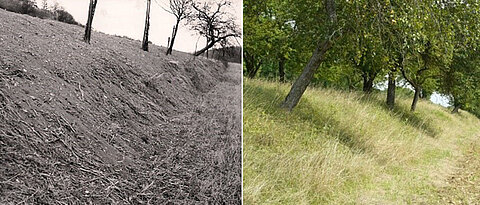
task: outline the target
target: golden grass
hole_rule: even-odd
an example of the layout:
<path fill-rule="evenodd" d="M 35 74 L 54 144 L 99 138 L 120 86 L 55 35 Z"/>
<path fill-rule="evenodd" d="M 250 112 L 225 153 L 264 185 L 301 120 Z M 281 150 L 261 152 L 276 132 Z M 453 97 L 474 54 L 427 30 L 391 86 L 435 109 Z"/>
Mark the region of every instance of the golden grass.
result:
<path fill-rule="evenodd" d="M 475 140 L 480 132 L 478 119 L 464 111 L 459 115 L 451 115 L 447 109 L 422 100 L 415 113 L 409 112 L 410 99 L 397 99 L 397 106 L 392 112 L 383 105 L 384 93 L 365 96 L 361 93 L 337 91 L 329 89 L 311 89 L 307 90 L 298 106 L 290 114 L 278 107 L 289 89 L 289 85 L 263 81 L 245 79 L 244 84 L 244 112 L 243 116 L 244 128 L 244 204 L 389 204 L 434 203 L 438 201 L 437 189 L 444 185 L 446 175 L 453 172 L 454 164 L 463 154 L 465 145 Z"/>

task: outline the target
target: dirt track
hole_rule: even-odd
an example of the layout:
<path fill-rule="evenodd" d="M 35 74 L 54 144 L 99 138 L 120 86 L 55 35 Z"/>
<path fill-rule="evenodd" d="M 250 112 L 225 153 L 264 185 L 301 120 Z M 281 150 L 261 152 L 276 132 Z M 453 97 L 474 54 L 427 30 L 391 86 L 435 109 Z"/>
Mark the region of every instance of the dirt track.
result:
<path fill-rule="evenodd" d="M 465 157 L 459 161 L 457 166 L 458 168 L 455 173 L 450 176 L 447 181 L 447 186 L 443 187 L 439 190 L 439 198 L 441 198 L 441 204 L 463 204 L 476 205 L 480 204 L 480 142 L 476 142 L 469 145 L 469 150 L 465 153 Z"/>

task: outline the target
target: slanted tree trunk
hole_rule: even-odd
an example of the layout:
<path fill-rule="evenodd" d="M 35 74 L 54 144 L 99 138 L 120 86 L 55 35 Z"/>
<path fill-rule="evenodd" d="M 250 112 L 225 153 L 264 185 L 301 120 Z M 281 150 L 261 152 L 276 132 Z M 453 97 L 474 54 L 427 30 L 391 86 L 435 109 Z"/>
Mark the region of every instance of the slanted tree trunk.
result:
<path fill-rule="evenodd" d="M 91 35 L 92 26 L 93 20 L 94 15 L 97 2 L 97 0 L 90 0 L 88 15 L 87 24 L 86 22 L 84 38 L 83 40 L 87 43 L 90 43 Z"/>
<path fill-rule="evenodd" d="M 454 107 L 451 113 L 453 114 L 458 113 L 460 108 L 461 108 L 462 104 L 458 102 L 459 101 L 455 98 L 453 98 L 453 101 Z"/>
<path fill-rule="evenodd" d="M 259 63 L 255 65 L 251 65 L 253 66 L 251 67 L 249 72 L 247 72 L 247 74 L 248 78 L 253 79 L 258 71 L 261 65 L 261 63 Z M 247 69 L 248 71 L 248 68 Z"/>
<path fill-rule="evenodd" d="M 334 40 L 339 37 L 335 30 L 333 31 L 331 36 L 327 39 L 323 41 L 318 44 L 310 59 L 308 63 L 304 69 L 301 74 L 292 86 L 290 91 L 281 105 L 281 107 L 290 111 L 297 105 L 301 97 L 310 83 L 316 70 L 317 70 L 323 60 L 324 60 L 326 52 L 331 48 Z M 335 5 L 335 0 L 325 0 L 325 8 L 329 19 L 334 27 L 337 23 L 337 19 Z"/>
<path fill-rule="evenodd" d="M 461 105 L 455 105 L 453 111 L 452 109 L 452 114 L 458 113 L 460 108 L 461 108 Z"/>
<path fill-rule="evenodd" d="M 395 97 L 396 83 L 396 79 L 395 75 L 393 71 L 390 71 L 388 75 L 388 83 L 387 94 L 387 98 L 386 102 L 389 109 L 393 109 L 395 104 Z"/>
<path fill-rule="evenodd" d="M 295 82 L 292 87 L 289 93 L 282 104 L 281 107 L 286 109 L 290 111 L 297 105 L 301 97 L 305 91 L 311 81 L 316 70 L 320 65 L 324 58 L 327 51 L 331 48 L 332 44 L 331 40 L 326 40 L 319 44 L 313 54 L 308 63 L 302 72 L 300 76 Z"/>
<path fill-rule="evenodd" d="M 402 75 L 407 82 L 413 87 L 414 87 L 414 98 L 411 106 L 411 110 L 413 113 L 416 109 L 416 107 L 418 100 L 419 100 L 422 89 L 421 84 L 420 84 L 412 79 L 409 79 L 406 73 L 404 68 L 402 67 L 401 66 L 400 70 L 402 74 Z M 418 71 L 417 74 L 419 74 Z"/>
<path fill-rule="evenodd" d="M 207 39 L 207 45 L 205 47 L 198 51 L 194 53 L 194 56 L 198 56 L 209 50 L 211 48 L 217 43 L 228 38 L 229 37 L 233 37 L 237 35 L 235 34 L 228 34 L 228 35 L 214 39 Z"/>
<path fill-rule="evenodd" d="M 180 22 L 177 18 L 176 24 L 173 28 L 173 30 L 171 40 L 168 48 L 167 51 L 166 55 L 171 55 L 173 50 L 173 46 L 175 41 L 178 30 L 178 27 Z"/>
<path fill-rule="evenodd" d="M 415 87 L 414 88 L 414 92 L 415 90 L 414 98 L 411 106 L 411 110 L 413 113 L 416 109 L 417 103 L 420 97 L 421 88 L 417 86 Z"/>
<path fill-rule="evenodd" d="M 279 79 L 281 83 L 285 82 L 285 68 L 284 70 L 285 62 L 286 60 L 284 56 L 281 56 L 279 60 Z"/>
<path fill-rule="evenodd" d="M 150 12 L 151 0 L 147 0 L 147 7 L 146 14 L 145 27 L 143 39 L 142 44 L 142 48 L 144 51 L 148 51 L 148 46 L 149 42 L 148 38 L 149 34 L 149 28 L 150 22 L 149 24 L 150 18 Z"/>

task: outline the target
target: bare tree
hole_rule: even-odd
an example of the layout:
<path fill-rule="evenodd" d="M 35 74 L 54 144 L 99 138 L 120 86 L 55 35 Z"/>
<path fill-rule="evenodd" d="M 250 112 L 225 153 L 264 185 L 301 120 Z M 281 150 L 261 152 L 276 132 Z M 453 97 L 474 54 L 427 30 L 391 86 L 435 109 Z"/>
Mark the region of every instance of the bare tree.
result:
<path fill-rule="evenodd" d="M 192 0 L 169 0 L 169 8 L 164 10 L 170 13 L 176 17 L 176 24 L 174 25 L 172 35 L 170 39 L 168 48 L 166 54 L 168 55 L 172 53 L 173 47 L 179 27 L 181 21 L 189 17 L 191 10 L 190 10 L 192 2 Z"/>
<path fill-rule="evenodd" d="M 85 27 L 85 31 L 84 40 L 86 43 L 90 43 L 91 33 L 93 19 L 97 2 L 97 0 L 90 0 L 89 10 L 88 14 L 88 18 L 87 23 Z"/>
<path fill-rule="evenodd" d="M 231 1 L 227 0 L 222 0 L 214 2 L 206 2 L 202 3 L 198 2 L 193 3 L 192 6 L 195 11 L 194 15 L 190 15 L 189 21 L 192 26 L 193 30 L 197 31 L 206 38 L 206 46 L 202 49 L 194 53 L 195 56 L 198 56 L 214 46 L 217 43 L 225 40 L 230 37 L 240 37 L 240 31 L 239 27 L 235 23 L 235 19 L 232 14 L 226 11 L 225 10 L 231 5 Z"/>
<path fill-rule="evenodd" d="M 146 18 L 145 23 L 145 27 L 143 39 L 142 44 L 142 48 L 144 51 L 148 51 L 148 44 L 149 42 L 148 37 L 149 33 L 150 17 L 150 12 L 151 0 L 147 0 Z"/>

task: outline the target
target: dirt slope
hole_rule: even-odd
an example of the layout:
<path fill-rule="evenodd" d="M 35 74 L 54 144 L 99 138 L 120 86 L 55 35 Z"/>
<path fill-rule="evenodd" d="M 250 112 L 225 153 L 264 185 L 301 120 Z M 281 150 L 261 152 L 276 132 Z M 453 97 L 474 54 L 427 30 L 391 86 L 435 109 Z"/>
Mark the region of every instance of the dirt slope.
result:
<path fill-rule="evenodd" d="M 241 187 L 241 141 L 240 68 L 233 66 L 227 68 L 221 63 L 199 58 L 195 59 L 189 54 L 175 52 L 173 56 L 166 57 L 164 48 L 152 45 L 149 53 L 141 51 L 139 41 L 93 32 L 91 46 L 82 42 L 83 28 L 58 22 L 38 19 L 0 10 L 0 204 L 16 204 L 20 202 L 54 204 L 117 204 L 164 204 L 170 202 L 175 204 L 192 203 L 240 203 Z"/>

